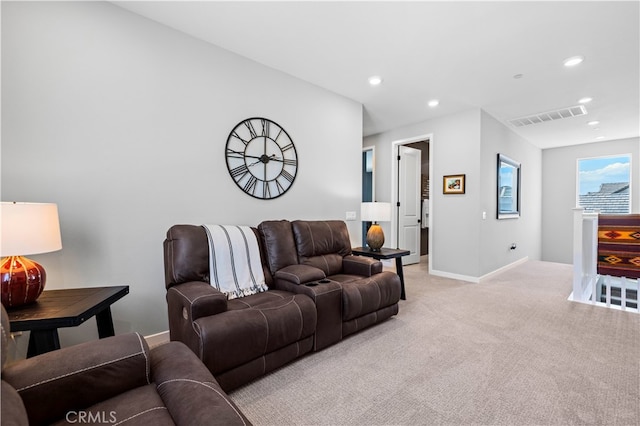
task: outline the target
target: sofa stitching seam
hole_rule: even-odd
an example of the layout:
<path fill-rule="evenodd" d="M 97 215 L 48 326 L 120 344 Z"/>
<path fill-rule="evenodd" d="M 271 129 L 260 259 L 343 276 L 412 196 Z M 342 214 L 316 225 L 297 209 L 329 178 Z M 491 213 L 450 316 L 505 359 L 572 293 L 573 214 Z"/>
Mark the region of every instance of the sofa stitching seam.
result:
<path fill-rule="evenodd" d="M 147 413 L 157 410 L 168 410 L 167 407 L 161 406 L 156 406 L 135 414 L 127 418 L 122 420 L 119 422 L 112 424 L 115 426 L 120 425 L 134 418 Z"/>
<path fill-rule="evenodd" d="M 133 358 L 139 355 L 144 354 L 144 352 L 139 352 L 137 353 L 131 354 L 112 360 L 101 363 L 77 370 L 41 381 L 36 383 L 31 384 L 18 389 L 17 388 L 18 393 L 37 386 L 38 386 L 71 376 L 80 373 L 101 367 L 121 361 L 126 359 Z"/>
<path fill-rule="evenodd" d="M 301 308 L 300 307 L 295 299 L 292 299 L 292 300 L 296 306 L 297 307 L 300 318 L 300 330 L 298 338 L 299 341 L 302 337 L 303 332 L 304 328 L 304 319 Z"/>
<path fill-rule="evenodd" d="M 269 325 L 268 320 L 262 309 L 258 309 L 258 311 L 263 317 L 265 321 L 266 325 L 266 333 L 265 346 L 263 351 L 266 355 L 267 351 L 270 331 L 269 330 Z"/>
<path fill-rule="evenodd" d="M 228 397 L 223 394 L 214 387 L 212 382 L 205 382 L 189 379 L 171 379 L 158 384 L 157 389 L 164 385 L 168 383 L 179 382 L 187 382 L 196 384 L 201 385 L 211 390 L 216 393 L 223 398 L 223 399 L 234 411 L 242 421 L 245 426 L 247 424 L 242 417 L 239 412 L 231 403 Z"/>
<path fill-rule="evenodd" d="M 145 376 L 147 381 L 147 385 L 151 383 L 150 378 L 150 368 L 149 359 L 145 350 L 144 351 L 144 346 L 140 334 L 136 333 L 137 338 L 138 336 L 139 345 L 140 343 L 141 352 L 144 356 L 145 360 Z"/>

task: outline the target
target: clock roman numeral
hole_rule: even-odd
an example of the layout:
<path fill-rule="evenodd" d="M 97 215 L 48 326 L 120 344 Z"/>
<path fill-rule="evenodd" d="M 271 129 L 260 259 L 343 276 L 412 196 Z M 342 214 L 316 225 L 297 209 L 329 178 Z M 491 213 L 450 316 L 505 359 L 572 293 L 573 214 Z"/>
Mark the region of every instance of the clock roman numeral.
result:
<path fill-rule="evenodd" d="M 263 198 L 271 198 L 271 192 L 270 187 L 268 182 L 263 182 Z"/>
<path fill-rule="evenodd" d="M 232 134 L 232 136 L 242 141 L 245 146 L 249 143 L 249 141 L 244 139 L 238 135 L 236 131 L 233 131 Z"/>
<path fill-rule="evenodd" d="M 262 127 L 262 136 L 266 136 L 267 137 L 269 136 L 270 126 L 270 121 L 269 121 L 265 119 L 261 119 Z"/>
<path fill-rule="evenodd" d="M 283 177 L 288 181 L 291 183 L 294 179 L 294 176 L 289 173 L 285 170 L 282 170 L 281 175 Z"/>
<path fill-rule="evenodd" d="M 281 148 L 282 151 L 284 152 L 288 150 L 294 148 L 293 143 L 291 143 Z"/>
<path fill-rule="evenodd" d="M 231 175 L 236 181 L 240 181 L 249 171 L 247 166 L 246 164 L 242 164 L 242 165 L 236 167 L 232 169 L 231 170 Z"/>
<path fill-rule="evenodd" d="M 228 157 L 237 158 L 244 158 L 244 154 L 240 152 L 228 148 L 227 151 L 227 155 Z"/>
<path fill-rule="evenodd" d="M 297 165 L 297 160 L 295 159 L 284 159 L 283 162 L 284 165 L 288 165 L 295 166 Z"/>
<path fill-rule="evenodd" d="M 254 176 L 252 175 L 244 186 L 244 191 L 248 193 L 254 194 L 255 192 L 256 186 L 258 179 Z"/>
<path fill-rule="evenodd" d="M 244 122 L 245 127 L 246 126 L 250 133 L 251 137 L 251 139 L 253 139 L 257 137 L 257 134 L 255 130 L 251 121 L 248 120 Z"/>

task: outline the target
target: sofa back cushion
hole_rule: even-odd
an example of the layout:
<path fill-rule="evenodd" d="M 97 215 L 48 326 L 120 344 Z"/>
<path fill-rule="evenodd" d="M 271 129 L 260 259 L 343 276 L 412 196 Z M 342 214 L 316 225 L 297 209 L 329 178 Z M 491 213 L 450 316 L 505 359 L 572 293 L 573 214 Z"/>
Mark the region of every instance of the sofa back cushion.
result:
<path fill-rule="evenodd" d="M 174 285 L 194 281 L 210 282 L 209 267 L 209 250 L 208 241 L 205 229 L 198 225 L 174 225 L 168 230 L 164 245 L 165 284 L 167 289 Z M 273 280 L 266 266 L 264 248 L 260 243 L 260 239 L 256 229 L 252 228 L 258 239 L 261 255 L 261 261 L 267 286 L 271 286 Z"/>
<path fill-rule="evenodd" d="M 260 234 L 264 250 L 266 254 L 266 262 L 271 273 L 274 274 L 279 270 L 288 266 L 298 264 L 298 257 L 290 221 L 286 220 L 278 220 L 276 221 L 264 221 L 257 226 Z"/>
<path fill-rule="evenodd" d="M 348 231 L 346 225 L 343 221 L 336 220 L 320 221 L 302 221 L 298 220 L 291 223 L 297 251 L 299 263 L 314 266 L 324 271 L 327 276 L 337 274 L 342 272 L 342 261 L 343 257 L 351 254 L 351 245 Z"/>
<path fill-rule="evenodd" d="M 191 225 L 174 225 L 168 230 L 164 245 L 165 284 L 168 289 L 173 285 L 193 281 L 200 281 L 209 282 L 209 253 L 208 242 L 205 230 L 201 226 Z"/>

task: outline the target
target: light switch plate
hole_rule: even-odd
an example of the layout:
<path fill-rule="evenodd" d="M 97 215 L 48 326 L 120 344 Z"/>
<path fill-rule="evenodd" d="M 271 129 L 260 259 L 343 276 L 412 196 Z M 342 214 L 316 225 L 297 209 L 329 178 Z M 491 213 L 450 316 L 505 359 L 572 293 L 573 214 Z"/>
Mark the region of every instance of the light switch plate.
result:
<path fill-rule="evenodd" d="M 346 220 L 356 220 L 356 212 L 354 211 L 347 211 L 346 214 Z"/>

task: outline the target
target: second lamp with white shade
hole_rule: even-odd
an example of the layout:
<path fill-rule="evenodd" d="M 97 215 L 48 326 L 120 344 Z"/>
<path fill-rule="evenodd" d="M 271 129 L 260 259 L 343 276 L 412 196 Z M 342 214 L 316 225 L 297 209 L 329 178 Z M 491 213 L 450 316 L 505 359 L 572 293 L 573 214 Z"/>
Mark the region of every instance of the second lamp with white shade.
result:
<path fill-rule="evenodd" d="M 380 249 L 384 243 L 384 233 L 378 222 L 386 222 L 391 221 L 391 204 L 386 202 L 363 202 L 361 206 L 361 220 L 367 222 L 373 222 L 367 233 L 366 240 L 367 244 L 372 251 L 380 251 Z"/>

